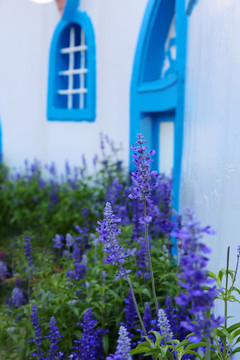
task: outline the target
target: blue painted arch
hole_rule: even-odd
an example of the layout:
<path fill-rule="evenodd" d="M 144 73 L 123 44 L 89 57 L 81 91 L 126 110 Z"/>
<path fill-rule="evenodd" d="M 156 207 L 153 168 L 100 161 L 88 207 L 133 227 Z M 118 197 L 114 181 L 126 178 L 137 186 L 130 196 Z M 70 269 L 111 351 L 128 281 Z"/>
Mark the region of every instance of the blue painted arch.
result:
<path fill-rule="evenodd" d="M 185 11 L 185 0 L 149 0 L 145 12 L 140 31 L 134 60 L 130 94 L 131 98 L 130 105 L 130 144 L 134 143 L 136 134 L 143 131 L 142 122 L 143 118 L 147 116 L 150 120 L 149 130 L 144 134 L 148 142 L 150 148 L 159 149 L 159 136 L 157 135 L 159 128 L 159 123 L 171 119 L 174 121 L 174 136 L 173 197 L 173 207 L 178 211 L 179 203 L 179 196 L 181 169 L 183 134 L 184 104 L 184 92 L 186 49 L 187 19 Z M 168 73 L 166 77 L 161 77 L 161 72 L 163 65 L 165 51 L 164 46 L 174 13 L 176 17 L 175 23 L 176 25 L 176 41 L 177 54 L 174 66 Z M 158 171 L 158 157 L 154 162 L 154 166 Z M 130 156 L 130 169 L 133 170 L 133 165 Z"/>

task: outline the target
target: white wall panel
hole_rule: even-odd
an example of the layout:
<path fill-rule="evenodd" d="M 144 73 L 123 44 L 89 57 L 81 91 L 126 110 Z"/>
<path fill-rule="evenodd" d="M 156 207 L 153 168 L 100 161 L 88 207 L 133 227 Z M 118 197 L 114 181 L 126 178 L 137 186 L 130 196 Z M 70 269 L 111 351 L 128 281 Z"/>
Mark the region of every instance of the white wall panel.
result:
<path fill-rule="evenodd" d="M 216 236 L 208 238 L 207 242 L 213 250 L 211 258 L 211 270 L 217 271 L 226 266 L 226 247 L 231 244 L 231 269 L 234 269 L 236 257 L 237 246 L 240 242 L 239 230 L 240 178 L 240 123 L 239 119 L 240 107 L 240 2 L 233 0 L 200 0 L 189 19 L 185 116 L 184 144 L 181 191 L 181 209 L 188 205 L 196 210 L 196 214 L 203 224 L 211 224 L 217 232 Z M 238 287 L 240 282 L 238 277 Z"/>
<path fill-rule="evenodd" d="M 1 50 L 0 67 L 0 115 L 2 120 L 3 134 L 3 149 L 5 162 L 11 166 L 17 166 L 22 164 L 25 158 L 32 159 L 36 157 L 44 162 L 55 161 L 61 166 L 67 158 L 73 164 L 79 164 L 81 156 L 84 152 L 90 162 L 96 152 L 99 152 L 99 133 L 102 132 L 109 135 L 117 144 L 122 143 L 125 152 L 122 154 L 127 164 L 129 147 L 129 94 L 133 60 L 139 31 L 147 0 L 120 1 L 104 0 L 81 0 L 81 11 L 86 11 L 92 20 L 96 38 L 97 82 L 97 117 L 95 123 L 81 122 L 47 122 L 46 116 L 47 79 L 48 73 L 48 52 L 53 32 L 60 17 L 55 2 L 47 5 L 39 5 L 27 0 L 0 0 L 0 46 Z"/>

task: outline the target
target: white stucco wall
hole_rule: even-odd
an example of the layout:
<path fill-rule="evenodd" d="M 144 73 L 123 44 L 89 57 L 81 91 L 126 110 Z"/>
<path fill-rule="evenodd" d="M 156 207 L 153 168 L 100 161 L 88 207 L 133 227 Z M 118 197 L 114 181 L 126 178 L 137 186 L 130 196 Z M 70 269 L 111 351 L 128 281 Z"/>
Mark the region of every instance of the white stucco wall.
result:
<path fill-rule="evenodd" d="M 217 271 L 226 266 L 226 254 L 227 246 L 231 244 L 231 263 L 230 268 L 234 269 L 236 262 L 236 252 L 237 246 L 240 242 L 239 230 L 240 178 L 240 123 L 239 119 L 240 107 L 240 2 L 235 0 L 200 0 L 189 19 L 186 88 L 185 121 L 181 192 L 181 210 L 188 205 L 195 209 L 197 218 L 205 225 L 210 224 L 217 232 L 216 236 L 207 238 L 208 244 L 214 250 L 211 259 L 211 270 Z M 236 305 L 235 310 L 239 314 L 239 305 Z M 236 284 L 240 286 L 240 275 Z M 235 318 L 239 322 L 239 315 Z"/>
<path fill-rule="evenodd" d="M 0 65 L 0 111 L 3 133 L 3 145 L 4 161 L 11 166 L 17 166 L 22 164 L 25 158 L 32 159 L 36 157 L 44 162 L 56 161 L 60 168 L 66 158 L 74 165 L 81 163 L 81 156 L 84 152 L 90 164 L 95 153 L 99 151 L 99 132 L 105 133 L 118 144 L 122 142 L 124 150 L 122 156 L 128 163 L 129 131 L 129 94 L 133 60 L 139 31 L 147 0 L 100 0 L 81 0 L 80 9 L 87 12 L 93 23 L 95 33 L 97 56 L 97 115 L 95 123 L 81 122 L 47 122 L 46 117 L 46 108 L 48 65 L 48 53 L 53 31 L 60 17 L 55 2 L 47 5 L 39 5 L 27 0 L 0 0 L 0 46 L 1 50 Z"/>

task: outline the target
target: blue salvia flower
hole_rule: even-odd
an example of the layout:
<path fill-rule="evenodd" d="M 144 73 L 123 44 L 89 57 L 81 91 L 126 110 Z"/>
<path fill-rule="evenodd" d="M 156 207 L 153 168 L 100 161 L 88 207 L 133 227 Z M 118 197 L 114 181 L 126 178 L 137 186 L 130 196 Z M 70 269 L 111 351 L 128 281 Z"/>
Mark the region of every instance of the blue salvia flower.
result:
<path fill-rule="evenodd" d="M 143 317 L 143 321 L 146 331 L 147 335 L 152 329 L 152 317 L 151 310 L 150 306 L 148 302 L 145 303 L 145 308 Z M 142 331 L 142 336 L 144 335 Z"/>
<path fill-rule="evenodd" d="M 119 333 L 119 337 L 117 341 L 118 344 L 116 350 L 115 355 L 112 355 L 112 354 L 107 357 L 106 360 L 132 360 L 132 357 L 130 356 L 131 346 L 131 341 L 129 337 L 128 338 L 128 333 L 125 327 L 124 326 L 120 326 Z"/>
<path fill-rule="evenodd" d="M 166 341 L 171 340 L 173 336 L 169 322 L 165 312 L 163 309 L 159 309 L 158 314 L 158 327 L 159 325 L 161 335 L 163 336 Z"/>
<path fill-rule="evenodd" d="M 195 333 L 188 339 L 193 342 L 200 342 L 202 336 L 210 337 L 213 329 L 221 324 L 223 320 L 220 316 L 215 319 L 213 315 L 209 319 L 206 315 L 206 312 L 212 309 L 214 303 L 214 299 L 217 294 L 216 286 L 206 288 L 206 284 L 208 286 L 214 281 L 208 277 L 208 272 L 206 268 L 208 260 L 207 253 L 210 253 L 210 249 L 201 241 L 203 234 L 212 234 L 214 233 L 209 226 L 202 228 L 199 223 L 194 219 L 193 212 L 188 208 L 185 214 L 186 221 L 179 230 L 174 231 L 174 235 L 178 240 L 181 246 L 181 256 L 180 260 L 181 268 L 180 280 L 179 283 L 184 290 L 175 299 L 177 304 L 184 307 L 188 306 L 189 310 L 190 316 L 194 315 L 194 322 L 190 318 L 186 321 L 182 321 L 181 324 L 189 331 Z"/>
<path fill-rule="evenodd" d="M 50 328 L 49 332 L 46 337 L 47 338 L 50 340 L 50 344 L 47 358 L 45 359 L 50 360 L 60 359 L 63 354 L 61 353 L 59 353 L 59 348 L 58 343 L 60 338 L 62 338 L 62 336 L 59 331 L 56 325 L 55 318 L 53 317 L 51 317 L 50 322 Z"/>
<path fill-rule="evenodd" d="M 90 308 L 83 314 L 83 321 L 77 324 L 83 327 L 82 336 L 80 340 L 75 340 L 75 346 L 73 347 L 76 351 L 71 355 L 75 355 L 71 358 L 75 359 L 79 359 L 77 357 L 78 355 L 80 360 L 97 360 L 101 358 L 102 352 L 102 331 L 95 329 L 97 321 L 93 317 L 92 309 Z"/>
<path fill-rule="evenodd" d="M 152 190 L 156 188 L 157 183 L 152 181 L 153 179 L 158 180 L 159 176 L 156 171 L 150 171 L 150 164 L 153 160 L 151 158 L 155 153 L 154 149 L 147 153 L 147 146 L 143 146 L 146 142 L 141 134 L 137 134 L 137 141 L 135 145 L 131 145 L 131 149 L 135 152 L 132 155 L 133 159 L 133 163 L 134 163 L 137 169 L 136 171 L 131 173 L 131 178 L 133 183 L 132 188 L 132 192 L 128 197 L 132 199 L 138 198 L 143 201 L 146 198 L 150 198 Z"/>
<path fill-rule="evenodd" d="M 100 235 L 100 239 L 104 244 L 103 250 L 107 255 L 104 261 L 107 264 L 117 265 L 119 268 L 119 272 L 116 276 L 116 281 L 120 277 L 126 278 L 129 271 L 122 267 L 122 263 L 124 263 L 127 256 L 126 252 L 124 252 L 123 247 L 120 246 L 117 237 L 122 231 L 116 226 L 121 220 L 120 218 L 116 217 L 113 213 L 111 205 L 108 201 L 105 206 L 104 215 L 104 220 L 98 221 L 99 227 L 96 229 Z"/>
<path fill-rule="evenodd" d="M 72 247 L 75 241 L 71 234 L 67 233 L 66 236 L 66 245 L 68 248 Z"/>
<path fill-rule="evenodd" d="M 34 263 L 33 258 L 31 252 L 32 254 L 31 241 L 30 236 L 26 235 L 25 238 L 24 250 L 28 263 L 28 264 L 30 268 L 34 266 Z"/>
<path fill-rule="evenodd" d="M 64 236 L 62 235 L 56 234 L 54 238 L 51 240 L 55 243 L 54 244 L 53 248 L 60 249 L 65 245 L 63 244 Z"/>
<path fill-rule="evenodd" d="M 41 330 L 39 325 L 38 310 L 37 305 L 33 303 L 32 308 L 31 321 L 34 329 L 35 331 L 35 337 L 30 340 L 30 342 L 32 342 L 36 344 L 37 346 L 37 351 L 29 355 L 35 357 L 36 357 L 39 359 L 41 359 L 44 354 L 41 350 L 40 348 L 42 343 L 42 337 Z"/>
<path fill-rule="evenodd" d="M 129 288 L 129 293 L 128 297 L 124 299 L 125 303 L 125 309 L 124 307 L 125 315 L 126 322 L 123 324 L 127 330 L 129 334 L 130 337 L 133 337 L 133 335 L 131 332 L 131 330 L 135 328 L 137 324 L 138 318 L 138 316 L 135 307 L 130 289 Z"/>
<path fill-rule="evenodd" d="M 2 261 L 0 261 L 0 278 L 2 281 L 5 280 L 6 276 L 7 278 L 8 272 L 7 265 Z"/>
<path fill-rule="evenodd" d="M 17 308 L 21 307 L 26 301 L 24 295 L 23 291 L 20 288 L 16 287 L 12 290 L 11 301 L 13 306 Z"/>

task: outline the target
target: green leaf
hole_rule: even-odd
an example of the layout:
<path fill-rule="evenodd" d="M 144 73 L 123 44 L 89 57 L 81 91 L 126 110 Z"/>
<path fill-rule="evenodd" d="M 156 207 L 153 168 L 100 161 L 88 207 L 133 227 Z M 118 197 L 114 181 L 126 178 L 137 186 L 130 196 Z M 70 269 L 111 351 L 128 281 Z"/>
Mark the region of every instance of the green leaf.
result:
<path fill-rule="evenodd" d="M 235 354 L 240 352 L 240 347 L 236 348 L 232 351 L 230 355 L 231 357 Z"/>
<path fill-rule="evenodd" d="M 150 289 L 144 288 L 142 291 L 142 293 L 148 297 L 150 300 L 152 297 L 152 296 L 149 290 Z"/>
<path fill-rule="evenodd" d="M 134 355 L 136 354 L 148 352 L 151 348 L 150 344 L 148 344 L 150 343 L 146 341 L 144 342 L 143 342 L 137 345 L 137 347 L 135 349 L 131 350 L 130 355 Z"/>
<path fill-rule="evenodd" d="M 164 337 L 162 336 L 161 336 L 159 332 L 155 331 L 149 331 L 149 333 L 153 333 L 155 336 L 156 340 L 160 339 L 160 340 Z"/>
<path fill-rule="evenodd" d="M 184 350 L 183 355 L 188 354 L 192 354 L 196 356 L 200 359 L 202 359 L 202 358 L 197 352 L 193 350 L 188 350 L 190 351 L 185 351 Z"/>
<path fill-rule="evenodd" d="M 228 327 L 227 331 L 230 333 L 234 331 L 239 328 L 240 328 L 240 322 L 239 322 L 235 324 L 229 327 Z"/>

